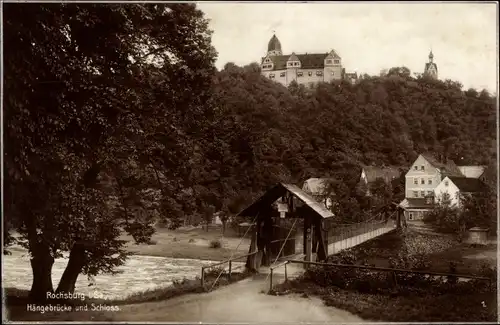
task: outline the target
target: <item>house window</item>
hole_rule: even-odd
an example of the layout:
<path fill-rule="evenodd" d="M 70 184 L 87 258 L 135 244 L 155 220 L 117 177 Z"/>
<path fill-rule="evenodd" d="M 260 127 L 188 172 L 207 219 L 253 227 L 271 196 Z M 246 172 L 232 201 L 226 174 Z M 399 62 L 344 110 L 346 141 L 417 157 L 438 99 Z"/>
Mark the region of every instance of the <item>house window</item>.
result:
<path fill-rule="evenodd" d="M 417 191 L 413 191 L 413 195 L 414 197 L 418 197 L 419 192 Z"/>
<path fill-rule="evenodd" d="M 418 166 L 414 166 L 414 170 L 418 170 Z"/>
<path fill-rule="evenodd" d="M 303 75 L 303 72 L 297 72 L 297 76 L 300 77 L 304 76 Z"/>
<path fill-rule="evenodd" d="M 421 184 L 425 184 L 425 179 L 422 178 L 421 180 Z"/>
<path fill-rule="evenodd" d="M 421 191 L 421 193 L 420 191 L 421 197 L 425 197 L 425 191 Z"/>
<path fill-rule="evenodd" d="M 286 73 L 285 72 L 281 72 L 280 75 L 280 77 L 285 77 L 286 75 Z"/>
<path fill-rule="evenodd" d="M 409 220 L 413 220 L 413 213 L 410 212 L 409 215 Z"/>
<path fill-rule="evenodd" d="M 417 185 L 418 185 L 418 178 L 414 178 L 414 184 Z"/>
<path fill-rule="evenodd" d="M 274 78 L 275 76 L 272 72 L 270 75 L 269 73 L 269 78 Z"/>
<path fill-rule="evenodd" d="M 288 62 L 288 66 L 292 66 L 295 64 L 292 62 Z"/>
<path fill-rule="evenodd" d="M 312 76 L 312 71 L 309 71 L 308 74 L 308 76 Z"/>
<path fill-rule="evenodd" d="M 265 61 L 266 63 L 270 62 L 270 59 L 266 59 Z"/>
<path fill-rule="evenodd" d="M 421 169 L 423 172 L 424 170 L 424 166 L 422 164 Z"/>
<path fill-rule="evenodd" d="M 332 64 L 332 60 L 331 59 L 327 59 L 329 60 L 326 60 L 326 64 Z"/>
<path fill-rule="evenodd" d="M 299 66 L 299 63 L 298 62 L 294 62 L 294 66 Z"/>
<path fill-rule="evenodd" d="M 432 179 L 429 179 L 428 182 L 429 185 L 432 185 Z"/>
<path fill-rule="evenodd" d="M 449 182 L 447 181 L 444 182 L 445 186 L 449 186 Z"/>
<path fill-rule="evenodd" d="M 323 71 L 317 71 L 316 74 L 318 76 L 322 76 L 323 75 Z"/>
<path fill-rule="evenodd" d="M 427 191 L 427 195 L 429 196 L 433 196 L 433 191 Z"/>
<path fill-rule="evenodd" d="M 335 64 L 339 64 L 340 62 L 340 60 L 336 59 L 334 61 Z"/>

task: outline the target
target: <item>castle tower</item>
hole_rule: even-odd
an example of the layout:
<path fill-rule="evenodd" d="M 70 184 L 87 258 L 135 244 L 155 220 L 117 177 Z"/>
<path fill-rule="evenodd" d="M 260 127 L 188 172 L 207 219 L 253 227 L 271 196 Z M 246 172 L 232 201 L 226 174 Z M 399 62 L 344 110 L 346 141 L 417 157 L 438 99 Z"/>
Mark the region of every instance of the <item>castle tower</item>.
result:
<path fill-rule="evenodd" d="M 436 63 L 433 62 L 434 54 L 433 56 L 432 49 L 429 54 L 429 62 L 425 64 L 424 75 L 428 76 L 435 79 L 438 79 L 438 69 Z"/>
<path fill-rule="evenodd" d="M 268 44 L 268 54 L 269 56 L 273 56 L 282 55 L 282 50 L 280 41 L 278 39 L 274 33 Z"/>

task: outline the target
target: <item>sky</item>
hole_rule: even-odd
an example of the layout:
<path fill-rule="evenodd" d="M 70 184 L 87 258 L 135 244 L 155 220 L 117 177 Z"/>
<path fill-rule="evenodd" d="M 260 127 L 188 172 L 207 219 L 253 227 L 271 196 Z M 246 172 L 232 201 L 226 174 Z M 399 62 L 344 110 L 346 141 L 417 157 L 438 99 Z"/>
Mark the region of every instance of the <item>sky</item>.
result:
<path fill-rule="evenodd" d="M 486 89 L 492 93 L 497 93 L 497 11 L 495 3 L 348 3 L 319 2 L 313 3 L 233 3 L 201 2 L 197 5 L 210 20 L 210 28 L 214 31 L 212 43 L 218 52 L 217 68 L 221 69 L 227 61 L 242 66 L 259 60 L 266 54 L 268 41 L 275 32 L 282 45 L 283 54 L 299 53 L 325 53 L 333 49 L 341 56 L 343 65 L 347 72 L 367 73 L 371 75 L 378 75 L 382 69 L 388 69 L 395 66 L 406 66 L 413 72 L 423 72 L 429 53 L 432 48 L 440 79 L 459 80 L 466 88 Z"/>

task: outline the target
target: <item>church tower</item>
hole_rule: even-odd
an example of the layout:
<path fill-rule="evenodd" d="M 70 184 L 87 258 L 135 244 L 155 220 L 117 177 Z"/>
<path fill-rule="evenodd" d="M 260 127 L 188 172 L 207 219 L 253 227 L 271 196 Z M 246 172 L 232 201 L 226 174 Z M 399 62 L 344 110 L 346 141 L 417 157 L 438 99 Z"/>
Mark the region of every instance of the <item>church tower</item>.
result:
<path fill-rule="evenodd" d="M 434 55 L 433 54 L 431 49 L 428 59 L 429 57 L 429 62 L 425 64 L 425 66 L 424 75 L 428 76 L 434 79 L 438 79 L 438 69 L 436 63 L 433 62 Z"/>
<path fill-rule="evenodd" d="M 274 33 L 268 44 L 268 56 L 277 56 L 282 55 L 282 50 L 280 41 L 278 39 Z"/>

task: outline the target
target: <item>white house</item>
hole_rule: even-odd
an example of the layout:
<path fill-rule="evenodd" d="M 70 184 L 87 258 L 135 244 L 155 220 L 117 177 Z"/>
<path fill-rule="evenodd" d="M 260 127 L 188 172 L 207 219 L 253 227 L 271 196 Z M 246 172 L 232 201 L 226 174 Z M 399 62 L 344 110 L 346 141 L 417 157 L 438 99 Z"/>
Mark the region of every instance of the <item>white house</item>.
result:
<path fill-rule="evenodd" d="M 460 198 L 465 194 L 470 194 L 480 192 L 485 190 L 486 186 L 482 180 L 476 178 L 458 177 L 454 177 L 450 176 L 444 178 L 442 182 L 434 189 L 434 195 L 437 203 L 443 199 L 443 195 L 448 194 L 450 201 L 450 205 L 460 207 Z"/>
<path fill-rule="evenodd" d="M 333 179 L 331 178 L 309 178 L 304 182 L 302 190 L 307 193 L 311 195 L 318 201 L 324 204 L 326 208 L 330 208 L 333 204 L 332 200 L 323 196 L 327 194 L 326 192 L 328 185 Z"/>

